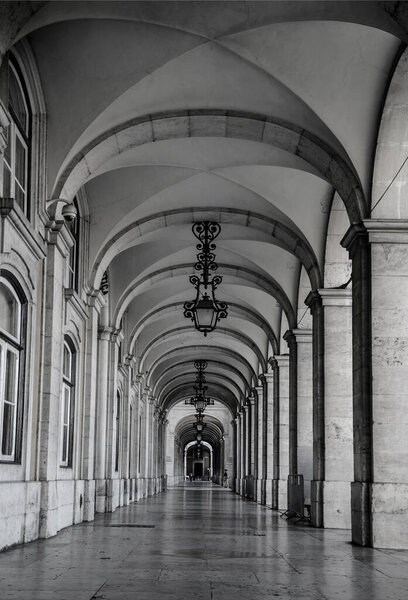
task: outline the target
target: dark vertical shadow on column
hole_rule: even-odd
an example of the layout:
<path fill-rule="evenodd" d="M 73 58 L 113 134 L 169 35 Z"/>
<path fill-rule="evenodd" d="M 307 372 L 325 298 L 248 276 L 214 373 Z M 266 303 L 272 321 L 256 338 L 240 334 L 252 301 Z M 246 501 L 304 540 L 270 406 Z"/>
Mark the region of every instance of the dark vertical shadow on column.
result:
<path fill-rule="evenodd" d="M 305 301 L 311 311 L 313 319 L 313 347 L 312 352 L 313 358 L 312 362 L 313 366 L 313 479 L 311 483 L 311 522 L 314 527 L 323 527 L 323 484 L 325 477 L 325 431 L 324 408 L 324 317 L 322 302 L 321 298 L 317 291 L 309 293 Z"/>

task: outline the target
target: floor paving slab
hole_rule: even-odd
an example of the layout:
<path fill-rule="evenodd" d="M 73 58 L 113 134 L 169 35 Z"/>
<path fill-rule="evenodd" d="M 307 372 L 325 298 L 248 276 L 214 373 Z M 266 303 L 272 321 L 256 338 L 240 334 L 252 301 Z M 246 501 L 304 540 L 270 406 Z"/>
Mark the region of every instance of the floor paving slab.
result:
<path fill-rule="evenodd" d="M 109 514 L 98 514 L 94 522 L 77 525 L 62 531 L 56 537 L 13 548 L 0 554 L 0 600 L 192 600 L 274 600 L 408 600 L 408 551 L 370 549 L 350 545 L 350 531 L 314 529 L 308 526 L 297 526 L 280 518 L 280 513 L 246 500 L 217 485 L 187 483 L 154 497 L 147 498 Z"/>

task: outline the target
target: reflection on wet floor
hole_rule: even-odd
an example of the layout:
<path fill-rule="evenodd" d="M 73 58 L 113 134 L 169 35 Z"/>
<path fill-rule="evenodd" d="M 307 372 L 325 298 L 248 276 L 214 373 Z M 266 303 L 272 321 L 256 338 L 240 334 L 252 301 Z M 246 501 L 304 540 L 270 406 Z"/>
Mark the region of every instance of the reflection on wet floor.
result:
<path fill-rule="evenodd" d="M 0 554 L 0 600 L 192 600 L 258 600 L 275 598 L 311 600 L 408 600 L 408 551 L 377 550 L 352 546 L 349 542 L 349 531 L 320 530 L 299 524 L 293 525 L 279 518 L 279 513 L 245 500 L 225 489 L 206 483 L 186 484 L 156 496 L 148 498 L 110 514 L 98 515 L 94 522 L 77 525 L 60 532 L 56 537 L 17 547 Z"/>

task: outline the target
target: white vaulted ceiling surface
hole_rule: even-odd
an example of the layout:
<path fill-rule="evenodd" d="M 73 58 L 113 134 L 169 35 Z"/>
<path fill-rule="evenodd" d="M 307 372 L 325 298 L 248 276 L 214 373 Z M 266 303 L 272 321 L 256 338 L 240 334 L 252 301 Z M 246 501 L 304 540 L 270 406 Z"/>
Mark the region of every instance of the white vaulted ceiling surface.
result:
<path fill-rule="evenodd" d="M 135 355 L 155 397 L 167 408 L 191 395 L 195 359 L 208 359 L 209 394 L 235 411 L 267 366 L 268 357 L 288 351 L 279 344 L 285 329 L 297 327 L 296 316 L 307 294 L 298 295 L 302 264 L 309 276 L 309 291 L 323 286 L 324 261 L 329 213 L 335 185 L 352 221 L 364 217 L 376 140 L 374 135 L 389 72 L 400 45 L 391 25 L 380 30 L 375 8 L 365 3 L 297 2 L 178 2 L 50 3 L 39 9 L 20 34 L 27 35 L 39 66 L 48 115 L 48 186 L 50 197 L 73 198 L 81 187 L 85 190 L 90 223 L 89 256 L 90 284 L 98 288 L 105 269 L 109 273 L 111 319 L 118 328 L 123 316 L 131 343 L 126 351 Z M 183 316 L 183 302 L 195 297 L 189 280 L 197 252 L 191 226 L 202 219 L 221 223 L 215 254 L 223 280 L 216 297 L 229 303 L 229 314 L 207 338 L 195 331 L 191 322 Z M 343 4 L 342 17 L 337 14 L 337 4 Z"/>

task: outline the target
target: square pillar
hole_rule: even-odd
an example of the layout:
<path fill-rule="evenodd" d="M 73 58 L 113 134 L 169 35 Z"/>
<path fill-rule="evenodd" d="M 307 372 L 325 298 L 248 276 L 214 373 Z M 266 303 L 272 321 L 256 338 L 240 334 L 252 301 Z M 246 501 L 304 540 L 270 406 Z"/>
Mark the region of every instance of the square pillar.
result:
<path fill-rule="evenodd" d="M 351 483 L 353 479 L 353 406 L 352 383 L 352 293 L 350 289 L 319 289 L 324 311 L 324 335 L 325 359 L 324 363 L 325 399 L 325 446 L 326 462 L 325 479 L 323 488 L 324 508 L 324 527 L 351 529 Z"/>
<path fill-rule="evenodd" d="M 371 270 L 372 384 L 372 470 L 371 498 L 372 522 L 372 545 L 376 547 L 397 548 L 408 548 L 408 421 L 407 400 L 408 378 L 408 220 L 368 220 L 363 222 L 368 231 L 371 254 Z"/>
<path fill-rule="evenodd" d="M 263 390 L 265 411 L 263 416 L 265 429 L 264 452 L 265 453 L 264 466 L 263 483 L 265 490 L 265 505 L 272 507 L 272 490 L 274 474 L 274 373 L 273 371 L 269 373 L 265 373 L 262 377 L 264 392 Z"/>
<path fill-rule="evenodd" d="M 296 416 L 297 424 L 297 458 L 298 474 L 302 474 L 304 479 L 304 498 L 305 504 L 311 504 L 311 482 L 313 478 L 313 382 L 312 359 L 312 341 L 313 337 L 311 329 L 295 329 L 291 331 L 295 337 L 297 348 L 297 412 Z"/>
<path fill-rule="evenodd" d="M 275 409 L 274 413 L 275 431 L 275 440 L 277 435 L 277 447 L 275 453 L 275 465 L 273 485 L 273 508 L 287 510 L 287 480 L 289 473 L 289 355 L 280 355 L 274 357 L 279 370 L 278 385 L 278 397 L 275 397 Z"/>

